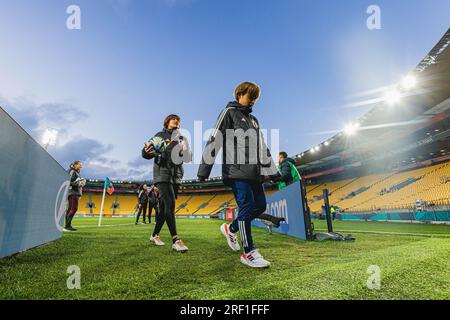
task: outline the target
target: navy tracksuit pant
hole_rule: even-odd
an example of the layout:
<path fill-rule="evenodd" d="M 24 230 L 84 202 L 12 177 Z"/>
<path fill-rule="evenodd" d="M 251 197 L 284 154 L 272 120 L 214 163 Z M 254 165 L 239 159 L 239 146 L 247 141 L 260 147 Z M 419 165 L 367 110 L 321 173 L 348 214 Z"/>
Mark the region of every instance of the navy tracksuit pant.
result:
<path fill-rule="evenodd" d="M 248 253 L 254 249 L 254 246 L 251 231 L 251 222 L 262 214 L 266 209 L 266 199 L 262 183 L 254 181 L 235 180 L 231 180 L 226 183 L 232 188 L 239 210 L 237 216 L 230 226 L 230 230 L 233 234 L 239 231 L 245 253 Z"/>

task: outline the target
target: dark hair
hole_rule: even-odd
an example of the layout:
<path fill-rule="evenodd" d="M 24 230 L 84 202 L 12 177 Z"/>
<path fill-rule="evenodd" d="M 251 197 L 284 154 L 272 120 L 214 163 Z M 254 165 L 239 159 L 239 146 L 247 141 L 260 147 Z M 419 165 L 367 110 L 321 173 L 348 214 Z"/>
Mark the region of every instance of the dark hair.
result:
<path fill-rule="evenodd" d="M 288 156 L 286 152 L 282 151 L 283 152 L 279 152 L 279 155 L 286 159 Z"/>
<path fill-rule="evenodd" d="M 253 101 L 257 100 L 260 96 L 261 92 L 260 87 L 256 84 L 255 83 L 246 81 L 242 83 L 237 86 L 234 92 L 234 96 L 236 100 L 239 100 L 239 97 L 242 96 L 246 95 L 247 93 L 249 94 L 249 98 L 252 102 Z"/>
<path fill-rule="evenodd" d="M 178 120 L 179 121 L 180 121 L 180 117 L 179 116 L 175 114 L 170 114 L 172 115 L 169 115 L 165 118 L 163 126 L 167 129 L 170 121 L 174 119 Z"/>
<path fill-rule="evenodd" d="M 145 183 L 144 183 L 140 185 L 138 190 L 140 191 L 143 190 L 143 186 L 147 184 Z"/>
<path fill-rule="evenodd" d="M 74 168 L 75 165 L 81 163 L 81 160 L 76 160 L 72 162 L 69 167 L 69 170 Z"/>

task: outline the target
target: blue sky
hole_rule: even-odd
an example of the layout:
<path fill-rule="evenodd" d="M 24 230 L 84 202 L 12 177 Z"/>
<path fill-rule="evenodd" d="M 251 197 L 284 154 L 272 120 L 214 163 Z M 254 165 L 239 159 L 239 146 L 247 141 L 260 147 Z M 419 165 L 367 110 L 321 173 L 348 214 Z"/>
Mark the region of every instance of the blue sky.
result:
<path fill-rule="evenodd" d="M 151 163 L 138 158 L 142 144 L 161 128 L 163 118 L 170 113 L 181 114 L 183 127 L 193 131 L 193 121 L 203 121 L 203 128 L 212 127 L 221 109 L 231 100 L 234 87 L 241 81 L 251 80 L 262 86 L 262 97 L 254 109 L 263 128 L 280 129 L 280 147 L 292 155 L 301 152 L 331 136 L 320 132 L 341 129 L 348 121 L 353 121 L 373 107 L 346 108 L 347 104 L 355 102 L 353 96 L 358 93 L 396 83 L 424 57 L 449 27 L 450 2 L 446 0 L 353 1 L 255 0 L 90 0 L 74 1 L 48 0 L 34 1 L 0 1 L 0 104 L 38 139 L 45 127 L 57 128 L 61 132 L 58 144 L 48 150 L 65 167 L 72 158 L 85 160 L 85 176 L 99 178 L 106 176 L 121 179 L 151 177 Z M 76 3 L 81 9 L 81 30 L 67 30 L 66 25 L 66 7 Z M 366 9 L 373 3 L 381 8 L 381 30 L 368 30 Z M 186 170 L 186 178 L 194 178 L 197 166 L 191 163 Z M 218 166 L 213 173 L 220 175 Z"/>

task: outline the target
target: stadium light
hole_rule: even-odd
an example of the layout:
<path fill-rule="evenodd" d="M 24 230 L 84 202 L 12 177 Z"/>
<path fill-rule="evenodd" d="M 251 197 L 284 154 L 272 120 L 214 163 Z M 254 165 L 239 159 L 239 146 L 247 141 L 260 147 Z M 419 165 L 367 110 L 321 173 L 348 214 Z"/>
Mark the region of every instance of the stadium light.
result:
<path fill-rule="evenodd" d="M 56 144 L 56 140 L 58 135 L 58 131 L 54 129 L 46 129 L 44 132 L 42 139 L 42 142 L 43 144 L 46 151 L 51 144 L 52 146 Z"/>
<path fill-rule="evenodd" d="M 401 97 L 401 96 L 400 92 L 396 89 L 394 89 L 387 92 L 384 98 L 384 100 L 388 105 L 392 106 L 396 104 L 400 101 Z"/>
<path fill-rule="evenodd" d="M 326 146 L 330 145 L 329 144 L 329 141 L 325 141 L 324 144 Z"/>
<path fill-rule="evenodd" d="M 415 87 L 415 86 L 417 82 L 416 78 L 412 75 L 407 75 L 407 76 L 403 78 L 401 84 L 404 89 L 409 90 Z"/>
<path fill-rule="evenodd" d="M 311 154 L 312 153 L 315 153 L 315 148 L 314 147 L 310 149 Z"/>
<path fill-rule="evenodd" d="M 359 123 L 349 123 L 351 124 L 347 124 L 344 128 L 344 133 L 349 136 L 354 135 L 357 131 L 360 126 Z"/>

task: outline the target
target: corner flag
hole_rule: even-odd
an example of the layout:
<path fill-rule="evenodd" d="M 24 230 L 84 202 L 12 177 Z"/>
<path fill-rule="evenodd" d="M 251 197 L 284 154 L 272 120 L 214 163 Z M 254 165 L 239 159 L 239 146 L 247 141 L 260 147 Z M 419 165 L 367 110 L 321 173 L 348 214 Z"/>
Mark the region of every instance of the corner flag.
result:
<path fill-rule="evenodd" d="M 98 225 L 100 228 L 102 219 L 104 205 L 105 195 L 106 197 L 106 192 L 110 195 L 112 195 L 114 191 L 114 187 L 111 181 L 107 176 L 104 183 L 104 186 L 102 200 L 100 212 L 99 221 Z"/>
<path fill-rule="evenodd" d="M 111 181 L 107 176 L 105 182 L 106 192 L 110 195 L 112 195 L 114 191 L 114 187 L 112 182 Z"/>

